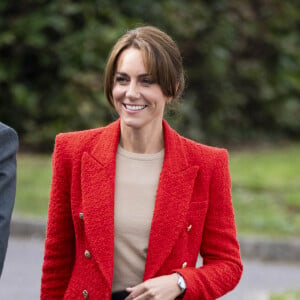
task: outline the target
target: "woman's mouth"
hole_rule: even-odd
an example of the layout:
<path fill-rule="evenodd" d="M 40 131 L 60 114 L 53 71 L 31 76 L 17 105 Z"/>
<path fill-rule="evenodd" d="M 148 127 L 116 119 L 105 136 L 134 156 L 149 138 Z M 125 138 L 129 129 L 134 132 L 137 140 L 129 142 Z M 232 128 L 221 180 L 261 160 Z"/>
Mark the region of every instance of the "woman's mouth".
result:
<path fill-rule="evenodd" d="M 140 111 L 144 109 L 144 107 L 145 109 L 147 105 L 137 105 L 123 104 L 123 106 L 124 106 L 126 110 L 133 111 Z"/>

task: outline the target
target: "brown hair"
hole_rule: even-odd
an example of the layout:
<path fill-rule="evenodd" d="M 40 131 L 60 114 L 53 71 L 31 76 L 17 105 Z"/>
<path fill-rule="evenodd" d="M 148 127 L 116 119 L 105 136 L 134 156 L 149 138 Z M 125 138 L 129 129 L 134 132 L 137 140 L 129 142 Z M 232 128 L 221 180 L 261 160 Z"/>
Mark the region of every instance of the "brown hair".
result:
<path fill-rule="evenodd" d="M 114 46 L 111 52 L 107 62 L 104 79 L 104 87 L 106 97 L 110 105 L 114 107 L 113 102 L 112 90 L 114 83 L 114 77 L 119 56 L 124 50 L 131 47 L 139 49 L 142 53 L 142 55 L 147 72 L 152 76 L 153 80 L 159 84 L 164 95 L 176 99 L 180 98 L 183 92 L 185 83 L 183 66 L 182 63 L 182 57 L 176 44 L 171 37 L 164 32 L 157 28 L 152 26 L 142 26 L 131 30 L 121 36 Z"/>

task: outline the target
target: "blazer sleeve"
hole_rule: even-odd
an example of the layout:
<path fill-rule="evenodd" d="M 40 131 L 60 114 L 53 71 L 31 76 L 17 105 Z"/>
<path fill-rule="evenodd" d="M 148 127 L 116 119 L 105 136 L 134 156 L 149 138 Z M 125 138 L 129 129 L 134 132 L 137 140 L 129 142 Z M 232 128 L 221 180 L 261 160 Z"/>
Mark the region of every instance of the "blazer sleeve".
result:
<path fill-rule="evenodd" d="M 10 222 L 13 209 L 14 205 L 16 189 L 16 153 L 18 149 L 18 137 L 16 132 L 11 128 L 7 126 L 0 122 L 0 277 L 2 272 L 4 261 L 6 253 L 9 235 L 10 227 Z"/>
<path fill-rule="evenodd" d="M 188 268 L 175 270 L 179 273 L 186 279 L 187 288 L 184 299 L 189 300 L 201 299 L 202 300 L 216 299 L 230 291 L 236 286 L 240 279 L 243 270 L 240 254 L 239 246 L 236 235 L 236 231 L 233 208 L 231 200 L 231 183 L 229 171 L 228 154 L 226 150 L 219 151 L 219 154 L 211 178 L 209 204 L 205 222 L 200 253 L 203 259 L 203 266 L 199 268 Z"/>
<path fill-rule="evenodd" d="M 71 165 L 69 151 L 64 135 L 60 134 L 56 138 L 54 151 L 52 161 L 52 171 L 53 169 L 48 213 L 47 228 L 45 244 L 44 260 L 42 269 L 41 292 L 41 299 L 47 299 L 52 300 L 59 299 L 63 299 L 63 297 L 69 281 L 73 267 L 75 247 L 74 242 L 74 228 L 72 220 L 70 197 Z"/>

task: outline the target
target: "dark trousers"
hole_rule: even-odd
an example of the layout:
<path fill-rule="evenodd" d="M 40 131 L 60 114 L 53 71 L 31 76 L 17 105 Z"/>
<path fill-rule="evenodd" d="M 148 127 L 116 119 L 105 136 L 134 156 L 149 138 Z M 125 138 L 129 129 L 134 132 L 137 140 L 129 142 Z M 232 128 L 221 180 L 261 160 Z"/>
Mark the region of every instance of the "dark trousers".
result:
<path fill-rule="evenodd" d="M 128 292 L 124 291 L 118 291 L 120 292 L 116 292 L 112 293 L 111 300 L 124 300 L 129 294 Z"/>

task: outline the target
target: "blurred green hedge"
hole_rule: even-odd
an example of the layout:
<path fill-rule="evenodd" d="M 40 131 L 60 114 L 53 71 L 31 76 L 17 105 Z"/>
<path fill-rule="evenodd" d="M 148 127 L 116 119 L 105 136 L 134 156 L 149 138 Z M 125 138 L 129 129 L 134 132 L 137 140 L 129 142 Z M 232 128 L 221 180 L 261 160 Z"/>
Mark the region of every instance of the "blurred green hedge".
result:
<path fill-rule="evenodd" d="M 103 94 L 103 72 L 108 54 L 116 39 L 127 30 L 140 24 L 151 24 L 166 30 L 178 43 L 183 56 L 187 79 L 187 88 L 182 101 L 176 109 L 170 108 L 167 118 L 176 129 L 190 138 L 213 144 L 221 144 L 269 141 L 280 139 L 300 139 L 300 34 L 300 5 L 298 0 L 217 0 L 213 1 L 197 0 L 186 1 L 182 0 L 122 1 L 110 0 L 79 1 L 63 0 L 23 0 L 17 1 L 1 0 L 0 8 L 0 120 L 14 127 L 20 134 L 21 146 L 41 150 L 52 150 L 54 135 L 59 132 L 101 126 L 117 117 L 109 108 Z"/>

